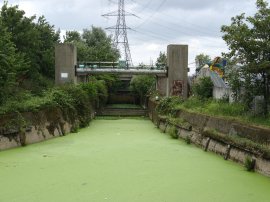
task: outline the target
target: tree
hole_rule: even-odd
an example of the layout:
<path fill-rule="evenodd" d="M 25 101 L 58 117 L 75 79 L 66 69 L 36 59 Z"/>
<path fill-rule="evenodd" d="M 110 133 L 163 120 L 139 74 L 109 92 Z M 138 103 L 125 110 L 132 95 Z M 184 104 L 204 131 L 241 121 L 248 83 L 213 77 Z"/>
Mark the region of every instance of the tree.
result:
<path fill-rule="evenodd" d="M 264 95 L 264 114 L 267 115 L 268 113 L 269 94 L 270 70 L 270 34 L 269 36 L 270 28 L 270 9 L 267 2 L 263 0 L 257 0 L 256 4 L 257 8 L 257 13 L 253 16 L 246 17 L 245 14 L 242 14 L 232 18 L 231 25 L 227 26 L 222 26 L 221 30 L 224 34 L 223 38 L 227 44 L 230 50 L 225 56 L 239 64 L 239 75 L 243 82 L 245 88 L 245 92 L 246 104 L 249 105 L 253 99 L 252 98 L 257 95 Z"/>
<path fill-rule="evenodd" d="M 138 76 L 134 76 L 131 81 L 130 86 L 132 91 L 133 91 L 139 95 L 141 104 L 145 104 L 147 94 L 148 94 L 153 87 L 155 83 L 155 77 L 147 75 L 140 75 Z"/>
<path fill-rule="evenodd" d="M 0 104 L 4 103 L 8 97 L 14 93 L 14 88 L 16 84 L 16 80 L 17 74 L 19 69 L 22 68 L 24 69 L 27 64 L 24 60 L 24 56 L 16 52 L 15 44 L 11 41 L 11 35 L 3 25 L 1 18 L 0 19 L 0 28 L 1 32 L 0 39 Z"/>
<path fill-rule="evenodd" d="M 79 32 L 75 31 L 66 31 L 66 36 L 64 38 L 66 43 L 72 43 L 76 42 L 81 41 L 81 36 Z"/>
<path fill-rule="evenodd" d="M 159 52 L 159 55 L 156 62 L 156 66 L 161 65 L 167 65 L 167 54 L 166 56 L 165 52 Z"/>
<path fill-rule="evenodd" d="M 167 64 L 167 54 L 166 56 L 165 52 L 159 52 L 159 55 L 156 62 L 156 66 L 158 69 L 162 68 L 166 68 Z"/>
<path fill-rule="evenodd" d="M 204 65 L 210 62 L 211 62 L 211 57 L 208 55 L 202 53 L 198 55 L 195 57 L 196 68 L 196 72 L 199 72 L 200 70 L 203 66 Z"/>
<path fill-rule="evenodd" d="M 31 80 L 35 80 L 36 82 L 40 82 L 40 75 L 51 79 L 54 78 L 54 47 L 55 43 L 59 42 L 59 32 L 55 32 L 54 27 L 49 24 L 46 20 L 44 16 L 39 17 L 35 23 L 36 16 L 26 17 L 24 10 L 19 10 L 18 6 L 8 6 L 5 1 L 0 12 L 0 17 L 2 20 L 3 26 L 6 28 L 7 32 L 11 33 L 11 40 L 14 44 L 16 48 L 16 52 L 22 54 L 29 64 L 26 69 L 20 69 L 19 80 L 23 81 L 26 79 Z"/>
<path fill-rule="evenodd" d="M 120 56 L 119 51 L 115 48 L 114 47 L 112 41 L 111 36 L 107 36 L 107 35 L 103 29 L 96 27 L 92 26 L 91 29 L 84 29 L 82 34 L 76 31 L 70 31 L 66 32 L 65 42 L 70 43 L 72 43 L 76 45 L 78 52 L 78 60 L 81 61 L 116 61 L 118 60 Z"/>
<path fill-rule="evenodd" d="M 42 17 L 39 17 L 37 22 L 35 25 L 35 27 L 38 32 L 38 39 L 39 45 L 37 50 L 35 50 L 37 56 L 35 61 L 32 62 L 35 63 L 38 68 L 40 73 L 44 76 L 50 78 L 54 78 L 54 72 L 55 66 L 54 62 L 55 60 L 54 55 L 55 57 L 54 51 L 55 53 L 54 48 L 55 44 L 60 42 L 60 31 L 55 32 L 54 27 L 48 23 L 44 16 L 40 16 Z"/>

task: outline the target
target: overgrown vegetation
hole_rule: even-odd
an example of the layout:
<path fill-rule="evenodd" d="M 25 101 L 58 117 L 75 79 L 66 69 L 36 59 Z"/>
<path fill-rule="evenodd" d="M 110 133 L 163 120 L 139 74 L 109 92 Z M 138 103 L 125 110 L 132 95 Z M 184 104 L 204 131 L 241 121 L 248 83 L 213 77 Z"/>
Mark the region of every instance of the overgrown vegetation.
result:
<path fill-rule="evenodd" d="M 201 99 L 208 99 L 213 97 L 213 86 L 214 86 L 212 81 L 210 77 L 203 77 L 199 79 L 198 82 L 193 85 L 193 90 L 192 88 L 194 95 Z"/>
<path fill-rule="evenodd" d="M 239 147 L 254 153 L 258 155 L 264 157 L 262 158 L 270 159 L 270 150 L 269 145 L 266 145 L 252 141 L 252 140 L 235 135 L 227 135 L 220 133 L 215 130 L 211 129 L 205 129 L 202 134 L 207 137 L 209 137 L 213 139 L 225 142 L 227 144 L 233 145 L 237 147 Z"/>
<path fill-rule="evenodd" d="M 232 119 L 247 123 L 248 123 L 270 127 L 270 117 L 257 117 L 252 114 L 244 104 L 238 103 L 229 103 L 226 101 L 220 100 L 206 99 L 202 100 L 196 97 L 191 97 L 187 100 L 184 100 L 178 97 L 165 97 L 160 100 L 156 109 L 160 115 L 175 116 L 179 110 L 188 110 L 186 111 L 201 113 L 214 116 L 221 116 L 228 119 Z"/>
<path fill-rule="evenodd" d="M 119 87 L 120 83 L 119 78 L 114 75 L 102 75 L 91 77 L 89 84 L 71 85 L 67 85 L 60 87 L 53 87 L 54 79 L 54 48 L 55 44 L 60 42 L 59 31 L 55 31 L 54 26 L 49 24 L 43 16 L 37 18 L 36 16 L 27 17 L 24 11 L 20 10 L 18 6 L 9 6 L 7 1 L 5 1 L 0 11 L 0 28 L 1 32 L 0 39 L 0 114 L 16 113 L 32 111 L 37 111 L 41 109 L 53 107 L 61 108 L 65 112 L 86 120 L 80 120 L 80 123 L 87 124 L 87 120 L 92 106 L 101 106 L 107 103 L 108 95 L 108 91 L 112 92 Z M 102 28 L 91 27 L 91 29 L 85 29 L 82 35 L 75 31 L 68 32 L 65 41 L 69 43 L 73 43 L 78 46 L 78 57 L 82 60 L 97 60 L 114 61 L 119 58 L 119 53 L 112 44 L 111 36 L 107 36 Z"/>
<path fill-rule="evenodd" d="M 108 94 L 107 93 L 107 88 L 104 81 L 98 80 L 94 80 L 88 83 L 77 85 L 67 85 L 60 87 L 56 87 L 42 92 L 42 95 L 34 96 L 28 93 L 24 93 L 16 100 L 12 99 L 4 105 L 0 107 L 0 114 L 5 114 L 19 112 L 37 111 L 41 109 L 53 107 L 58 107 L 67 112 L 72 113 L 76 116 L 82 117 L 86 117 L 90 110 L 92 106 L 94 107 L 98 103 L 106 103 Z"/>
<path fill-rule="evenodd" d="M 234 64 L 228 67 L 228 79 L 234 93 L 235 98 L 239 101 L 243 102 L 246 106 L 251 107 L 255 96 L 264 96 L 264 101 L 263 110 L 264 116 L 268 116 L 268 107 L 270 96 L 270 52 L 269 35 L 270 13 L 270 8 L 268 2 L 264 0 L 256 0 L 257 11 L 254 16 L 250 16 L 246 17 L 244 13 L 232 18 L 231 25 L 226 26 L 224 25 L 221 30 L 224 33 L 223 38 L 227 44 L 230 51 L 224 56 Z M 244 91 L 240 89 L 244 87 Z"/>
<path fill-rule="evenodd" d="M 176 106 L 177 106 L 183 103 L 183 101 L 180 97 L 174 96 L 170 97 L 165 97 L 160 100 L 156 109 L 159 114 L 165 115 L 173 117 L 175 117 L 177 112 Z"/>
<path fill-rule="evenodd" d="M 138 76 L 134 76 L 132 80 L 131 81 L 130 85 L 130 89 L 134 92 L 139 95 L 140 99 L 140 104 L 142 104 L 144 105 L 146 101 L 146 97 L 149 95 L 150 91 L 154 89 L 155 83 L 155 78 L 154 76 L 144 75 L 140 75 Z"/>
<path fill-rule="evenodd" d="M 178 131 L 176 127 L 175 126 L 171 126 L 169 130 L 169 135 L 174 139 L 178 139 Z"/>
<path fill-rule="evenodd" d="M 18 6 L 9 6 L 5 1 L 0 11 L 0 28 L 1 32 L 0 39 L 0 105 L 4 103 L 7 99 L 14 97 L 23 90 L 27 90 L 32 93 L 39 94 L 44 89 L 50 88 L 54 77 L 54 47 L 55 43 L 59 42 L 59 32 L 55 32 L 54 27 L 47 22 L 44 16 L 37 18 L 36 16 L 26 17 L 24 10 L 19 10 Z"/>
<path fill-rule="evenodd" d="M 190 136 L 186 136 L 185 140 L 186 144 L 189 144 L 187 145 L 191 144 L 191 140 Z"/>
<path fill-rule="evenodd" d="M 245 160 L 244 165 L 247 171 L 252 172 L 250 171 L 254 171 L 255 165 L 255 160 L 254 160 L 250 157 L 246 157 Z"/>

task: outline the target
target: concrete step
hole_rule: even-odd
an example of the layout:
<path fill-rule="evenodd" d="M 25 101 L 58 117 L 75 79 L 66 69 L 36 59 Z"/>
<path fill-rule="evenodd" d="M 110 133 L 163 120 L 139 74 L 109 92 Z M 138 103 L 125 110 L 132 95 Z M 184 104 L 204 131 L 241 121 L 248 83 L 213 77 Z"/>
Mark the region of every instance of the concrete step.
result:
<path fill-rule="evenodd" d="M 122 109 L 116 108 L 115 109 L 111 108 L 105 108 L 97 112 L 97 115 L 100 116 L 146 116 L 147 114 L 147 110 L 141 109 L 129 109 L 131 108 L 124 109 L 126 108 Z"/>

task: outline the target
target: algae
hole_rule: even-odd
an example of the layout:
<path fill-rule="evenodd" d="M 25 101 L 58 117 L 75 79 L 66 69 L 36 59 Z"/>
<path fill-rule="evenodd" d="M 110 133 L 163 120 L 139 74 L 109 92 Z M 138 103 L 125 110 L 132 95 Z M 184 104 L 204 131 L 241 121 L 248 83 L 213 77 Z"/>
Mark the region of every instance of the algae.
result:
<path fill-rule="evenodd" d="M 175 202 L 179 201 L 192 202 L 198 201 L 203 202 L 216 201 L 220 202 L 235 201 L 240 202 L 269 201 L 270 193 L 269 194 L 270 179 L 259 174 L 246 172 L 244 168 L 230 161 L 226 161 L 212 153 L 207 153 L 191 145 L 187 145 L 184 141 L 174 140 L 160 132 L 149 120 L 121 119 L 117 120 L 92 120 L 90 127 L 81 130 L 77 133 L 21 148 L 0 152 L 0 188 L 1 192 L 0 201 L 6 202 L 10 201 L 15 202 L 84 202 L 88 201 L 95 202 L 105 201 L 130 202 Z"/>

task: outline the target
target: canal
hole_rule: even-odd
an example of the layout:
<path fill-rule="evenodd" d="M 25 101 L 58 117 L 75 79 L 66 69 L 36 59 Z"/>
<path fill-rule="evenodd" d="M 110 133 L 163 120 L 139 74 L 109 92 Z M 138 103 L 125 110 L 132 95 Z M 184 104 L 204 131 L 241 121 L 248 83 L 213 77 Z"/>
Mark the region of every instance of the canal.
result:
<path fill-rule="evenodd" d="M 99 202 L 103 201 L 124 202 L 212 202 L 230 202 L 234 201 L 241 202 L 270 202 L 270 179 L 255 173 L 246 172 L 244 168 L 230 161 L 225 161 L 220 157 L 211 153 L 207 153 L 202 150 L 191 145 L 187 145 L 184 141 L 174 140 L 160 132 L 149 120 L 141 119 L 129 119 L 107 120 L 98 119 L 91 122 L 90 126 L 82 130 L 78 133 L 21 148 L 0 152 L 0 202 Z"/>

